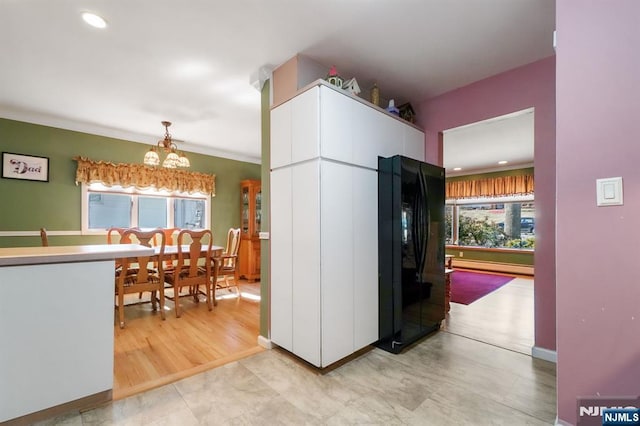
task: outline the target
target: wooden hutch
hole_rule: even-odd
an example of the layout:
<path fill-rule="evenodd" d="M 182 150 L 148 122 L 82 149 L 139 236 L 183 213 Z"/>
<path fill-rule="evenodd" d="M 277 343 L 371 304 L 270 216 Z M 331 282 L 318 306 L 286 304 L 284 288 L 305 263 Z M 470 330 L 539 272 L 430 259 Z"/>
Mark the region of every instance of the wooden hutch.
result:
<path fill-rule="evenodd" d="M 261 224 L 261 180 L 243 180 L 241 183 L 241 242 L 239 250 L 239 276 L 246 278 L 250 283 L 260 279 L 260 244 L 259 235 Z"/>

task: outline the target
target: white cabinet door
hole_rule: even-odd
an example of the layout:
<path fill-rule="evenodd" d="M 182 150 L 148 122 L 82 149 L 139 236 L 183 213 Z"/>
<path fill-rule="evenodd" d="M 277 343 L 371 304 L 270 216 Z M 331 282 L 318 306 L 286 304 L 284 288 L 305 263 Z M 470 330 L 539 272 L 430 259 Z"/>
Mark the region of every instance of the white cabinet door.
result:
<path fill-rule="evenodd" d="M 293 348 L 292 352 L 316 366 L 320 366 L 321 359 L 320 310 L 321 291 L 320 286 L 320 200 L 319 159 L 310 162 L 306 162 L 292 166 L 292 251 L 291 255 L 292 275 L 292 320 Z"/>
<path fill-rule="evenodd" d="M 270 168 L 274 169 L 291 163 L 292 126 L 291 105 L 291 100 L 279 106 L 271 111 L 271 129 Z"/>
<path fill-rule="evenodd" d="M 353 159 L 353 109 L 358 102 L 332 89 L 322 86 L 320 94 L 320 100 L 321 104 L 320 111 L 321 125 L 320 129 L 321 141 L 321 154 L 323 158 L 333 159 L 347 163 L 351 163 Z"/>
<path fill-rule="evenodd" d="M 314 87 L 299 95 L 291 100 L 292 127 L 292 138 L 291 155 L 292 163 L 308 160 L 319 156 L 319 125 L 320 121 L 319 112 L 319 87 Z"/>
<path fill-rule="evenodd" d="M 321 168 L 321 222 L 322 234 L 321 238 L 322 316 L 322 366 L 327 366 L 353 353 L 353 323 L 354 319 L 353 270 L 354 246 L 353 223 L 356 219 L 353 215 L 353 167 L 328 161 L 322 161 Z"/>
<path fill-rule="evenodd" d="M 114 288 L 114 260 L 0 267 L 0 363 L 0 424 L 28 424 L 25 420 L 20 421 L 15 418 L 42 410 L 53 408 L 50 413 L 60 409 L 54 407 L 110 390 L 113 386 L 114 344 L 113 308 Z M 23 299 L 27 303 L 16 303 Z M 24 293 L 27 287 L 30 294 Z"/>
<path fill-rule="evenodd" d="M 408 125 L 405 125 L 404 132 L 404 156 L 415 159 L 421 161 L 425 161 L 425 137 L 423 132 Z"/>
<path fill-rule="evenodd" d="M 377 169 L 377 159 L 382 143 L 381 126 L 382 128 L 381 117 L 383 114 L 379 111 L 371 107 L 355 101 L 353 112 L 351 127 L 353 128 L 353 164 L 370 168 Z"/>
<path fill-rule="evenodd" d="M 271 224 L 270 232 L 271 294 L 270 298 L 271 308 L 271 340 L 278 345 L 290 351 L 293 351 L 293 339 L 292 324 L 293 316 L 292 305 L 293 301 L 292 256 L 292 169 L 288 167 L 272 171 L 270 175 L 271 179 Z"/>
<path fill-rule="evenodd" d="M 354 273 L 353 279 L 354 295 L 354 305 L 353 309 L 354 323 L 354 352 L 378 340 L 378 214 L 378 177 L 375 171 L 358 168 L 353 168 L 353 223 L 352 232 L 354 239 L 353 249 L 354 255 L 353 263 Z"/>
<path fill-rule="evenodd" d="M 403 124 L 389 116 L 381 113 L 379 116 L 377 137 L 379 142 L 379 146 L 378 155 L 386 158 L 403 153 Z"/>

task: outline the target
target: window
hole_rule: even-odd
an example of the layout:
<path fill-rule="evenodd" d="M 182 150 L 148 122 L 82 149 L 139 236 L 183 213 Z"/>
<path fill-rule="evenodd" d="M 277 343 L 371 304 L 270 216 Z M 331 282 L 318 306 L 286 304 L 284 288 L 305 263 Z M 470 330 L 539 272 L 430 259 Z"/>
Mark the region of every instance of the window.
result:
<path fill-rule="evenodd" d="M 127 195 L 104 193 L 90 193 L 88 201 L 89 203 L 88 217 L 89 227 L 93 229 L 100 228 L 107 228 L 112 226 L 121 227 L 131 227 L 131 197 Z"/>
<path fill-rule="evenodd" d="M 445 216 L 447 230 L 446 237 L 446 244 L 454 244 L 462 246 L 531 249 L 535 248 L 535 206 L 532 196 L 476 200 L 453 200 L 446 205 Z"/>
<path fill-rule="evenodd" d="M 138 190 L 133 188 L 107 187 L 101 184 L 82 184 L 82 233 L 100 233 L 111 227 L 170 228 L 172 227 L 194 229 L 210 228 L 209 220 L 210 216 L 210 196 L 200 194 L 170 193 L 166 191 L 146 190 Z"/>
<path fill-rule="evenodd" d="M 175 199 L 174 204 L 174 226 L 181 228 L 196 229 L 205 227 L 203 223 L 203 213 L 206 209 L 205 200 L 195 199 Z"/>
<path fill-rule="evenodd" d="M 163 197 L 148 197 L 138 196 L 138 216 L 137 226 L 141 228 L 154 228 L 158 227 L 163 228 L 168 227 L 167 208 L 167 199 Z"/>
<path fill-rule="evenodd" d="M 449 245 L 454 244 L 454 234 L 453 230 L 454 224 L 453 217 L 454 219 L 454 206 L 446 204 L 445 207 L 445 222 L 446 226 L 445 243 Z"/>

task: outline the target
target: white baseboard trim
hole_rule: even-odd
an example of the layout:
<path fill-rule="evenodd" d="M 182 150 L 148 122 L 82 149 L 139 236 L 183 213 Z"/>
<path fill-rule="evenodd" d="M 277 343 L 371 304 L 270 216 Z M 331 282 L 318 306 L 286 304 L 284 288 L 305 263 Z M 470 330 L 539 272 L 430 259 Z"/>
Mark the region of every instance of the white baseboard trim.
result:
<path fill-rule="evenodd" d="M 272 349 L 273 346 L 271 340 L 261 335 L 259 335 L 258 338 L 258 345 L 266 349 Z"/>
<path fill-rule="evenodd" d="M 552 362 L 557 364 L 557 352 L 552 350 L 547 349 L 535 346 L 533 345 L 531 353 L 532 357 Z"/>
<path fill-rule="evenodd" d="M 465 260 L 458 258 L 454 258 L 452 262 L 453 267 L 491 271 L 517 274 L 524 275 L 534 275 L 534 266 L 511 264 L 484 261 L 470 260 Z"/>
<path fill-rule="evenodd" d="M 560 418 L 556 417 L 555 424 L 555 426 L 572 426 L 571 424 L 559 419 Z"/>

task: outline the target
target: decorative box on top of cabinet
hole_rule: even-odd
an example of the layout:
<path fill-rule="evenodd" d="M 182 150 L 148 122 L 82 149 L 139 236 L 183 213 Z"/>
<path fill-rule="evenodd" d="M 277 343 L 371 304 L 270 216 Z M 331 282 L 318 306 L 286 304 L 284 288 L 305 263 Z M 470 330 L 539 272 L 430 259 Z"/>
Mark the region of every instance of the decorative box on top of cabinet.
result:
<path fill-rule="evenodd" d="M 261 224 L 261 184 L 260 180 L 252 180 L 250 179 L 241 181 L 241 242 L 238 255 L 239 259 L 238 267 L 239 269 L 239 276 L 246 278 L 250 283 L 260 279 L 260 244 L 259 235 Z"/>

